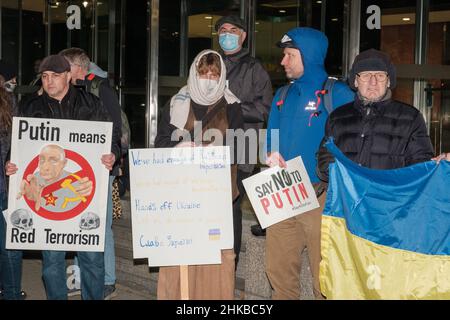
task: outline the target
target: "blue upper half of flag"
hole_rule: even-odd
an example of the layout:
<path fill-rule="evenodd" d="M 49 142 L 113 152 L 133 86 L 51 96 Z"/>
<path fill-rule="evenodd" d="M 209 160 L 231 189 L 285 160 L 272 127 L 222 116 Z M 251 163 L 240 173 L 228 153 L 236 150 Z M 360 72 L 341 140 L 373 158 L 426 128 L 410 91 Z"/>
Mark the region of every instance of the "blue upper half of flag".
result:
<path fill-rule="evenodd" d="M 437 255 L 450 255 L 450 162 L 442 161 L 438 164 L 434 161 L 430 161 L 403 168 L 390 170 L 375 170 L 360 166 L 349 159 L 338 149 L 332 141 L 328 141 L 326 145 L 328 149 L 335 156 L 336 162 L 330 164 L 329 185 L 327 199 L 323 214 L 341 218 L 345 218 L 348 230 L 353 234 L 378 244 L 419 253 Z"/>

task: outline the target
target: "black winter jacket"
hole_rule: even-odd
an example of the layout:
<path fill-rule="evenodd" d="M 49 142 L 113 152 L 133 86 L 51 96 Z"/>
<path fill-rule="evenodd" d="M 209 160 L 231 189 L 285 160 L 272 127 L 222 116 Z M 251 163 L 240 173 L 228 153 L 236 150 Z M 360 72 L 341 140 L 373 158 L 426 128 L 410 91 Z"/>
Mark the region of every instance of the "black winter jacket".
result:
<path fill-rule="evenodd" d="M 78 89 L 70 85 L 69 91 L 64 98 L 60 102 L 50 97 L 44 92 L 42 95 L 33 97 L 24 104 L 20 105 L 19 116 L 27 117 L 42 118 L 64 119 L 73 120 L 100 121 L 111 121 L 111 117 L 99 99 L 95 96 L 86 92 L 82 89 Z M 111 151 L 115 155 L 116 159 L 120 158 L 120 144 L 116 143 L 120 140 L 120 133 L 113 128 Z"/>
<path fill-rule="evenodd" d="M 241 106 L 244 119 L 244 129 L 250 128 L 261 129 L 267 120 L 272 100 L 272 87 L 269 75 L 265 70 L 259 61 L 251 56 L 245 48 L 237 53 L 230 55 L 226 55 L 222 54 L 227 70 L 227 79 L 229 83 L 229 88 L 241 101 Z"/>
<path fill-rule="evenodd" d="M 422 114 L 412 106 L 390 99 L 364 106 L 358 97 L 354 102 L 338 108 L 331 113 L 326 123 L 325 136 L 319 148 L 317 174 L 322 181 L 328 181 L 328 164 L 335 160 L 323 144 L 332 136 L 336 145 L 347 157 L 360 165 L 374 169 L 395 169 L 430 160 L 434 154 L 433 149 Z"/>
<path fill-rule="evenodd" d="M 227 69 L 227 78 L 230 90 L 240 99 L 242 112 L 244 123 L 244 130 L 253 129 L 257 130 L 262 129 L 267 121 L 271 105 L 273 94 L 272 86 L 269 75 L 260 62 L 249 54 L 248 49 L 243 49 L 238 52 L 230 55 L 221 54 Z M 248 164 L 250 157 L 250 145 L 246 143 L 245 150 L 245 159 L 240 159 L 241 163 L 247 163 L 239 165 L 239 170 L 247 172 L 252 172 L 254 168 L 254 164 Z"/>

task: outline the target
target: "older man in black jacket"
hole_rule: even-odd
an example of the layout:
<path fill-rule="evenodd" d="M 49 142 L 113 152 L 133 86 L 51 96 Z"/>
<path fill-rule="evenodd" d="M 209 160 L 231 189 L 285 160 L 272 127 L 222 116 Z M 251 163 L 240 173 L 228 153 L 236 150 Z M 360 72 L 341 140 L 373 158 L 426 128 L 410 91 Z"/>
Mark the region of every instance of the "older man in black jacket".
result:
<path fill-rule="evenodd" d="M 349 85 L 357 91 L 357 97 L 354 102 L 340 107 L 331 113 L 326 124 L 324 142 L 330 137 L 334 138 L 335 143 L 347 157 L 360 165 L 374 169 L 395 169 L 430 160 L 434 152 L 422 114 L 412 106 L 393 100 L 391 90 L 396 84 L 396 75 L 395 68 L 387 54 L 374 49 L 370 49 L 361 53 L 356 57 L 351 69 L 349 79 Z M 320 179 L 328 182 L 328 163 L 335 160 L 322 143 L 318 153 L 318 163 L 317 172 Z"/>

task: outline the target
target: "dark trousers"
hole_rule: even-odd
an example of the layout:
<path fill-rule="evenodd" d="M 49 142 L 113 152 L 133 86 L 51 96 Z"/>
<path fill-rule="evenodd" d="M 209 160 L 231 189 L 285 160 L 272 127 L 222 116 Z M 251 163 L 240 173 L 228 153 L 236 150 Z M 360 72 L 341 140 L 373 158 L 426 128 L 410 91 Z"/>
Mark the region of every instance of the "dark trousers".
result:
<path fill-rule="evenodd" d="M 77 252 L 80 269 L 81 279 L 81 291 L 83 300 L 103 300 L 104 296 L 104 288 L 105 274 L 104 257 L 103 252 Z M 66 267 L 66 262 L 65 260 L 66 252 L 62 251 L 42 251 L 43 261 L 42 273 L 48 300 L 67 300 Z"/>

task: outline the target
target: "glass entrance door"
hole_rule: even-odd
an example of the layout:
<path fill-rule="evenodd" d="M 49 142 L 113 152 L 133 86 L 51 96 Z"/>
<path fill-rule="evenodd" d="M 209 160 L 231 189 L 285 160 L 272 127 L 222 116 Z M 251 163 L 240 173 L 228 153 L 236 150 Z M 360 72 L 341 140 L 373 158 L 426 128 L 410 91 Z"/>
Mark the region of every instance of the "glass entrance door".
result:
<path fill-rule="evenodd" d="M 431 83 L 427 86 L 426 93 L 428 103 L 432 106 L 432 111 L 430 127 L 430 135 L 436 154 L 439 154 L 443 152 L 448 152 L 450 149 L 450 90 L 449 81 L 445 80 L 440 83 L 441 87 L 434 88 Z M 439 79 L 432 82 L 439 82 Z"/>

